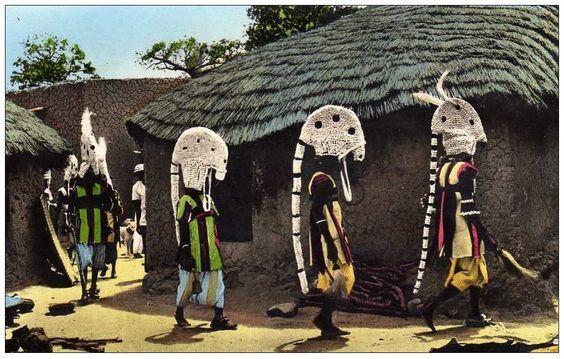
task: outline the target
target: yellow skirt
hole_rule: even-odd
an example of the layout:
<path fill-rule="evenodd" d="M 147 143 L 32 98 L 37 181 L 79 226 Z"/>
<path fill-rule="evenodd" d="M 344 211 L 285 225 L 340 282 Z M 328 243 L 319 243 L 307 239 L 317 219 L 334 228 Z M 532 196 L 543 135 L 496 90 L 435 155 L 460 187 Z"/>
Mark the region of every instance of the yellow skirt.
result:
<path fill-rule="evenodd" d="M 339 266 L 344 276 L 345 284 L 344 292 L 345 292 L 347 296 L 351 293 L 355 280 L 354 268 L 353 268 L 352 264 L 343 264 Z M 333 270 L 328 268 L 325 274 L 318 274 L 317 288 L 324 291 L 329 288 L 330 288 L 333 282 L 333 277 L 334 275 Z"/>
<path fill-rule="evenodd" d="M 469 288 L 470 286 L 483 287 L 483 285 L 488 283 L 488 275 L 487 268 L 484 256 L 477 257 L 451 258 L 451 264 L 449 272 L 444 285 L 446 287 L 451 284 L 462 292 Z"/>

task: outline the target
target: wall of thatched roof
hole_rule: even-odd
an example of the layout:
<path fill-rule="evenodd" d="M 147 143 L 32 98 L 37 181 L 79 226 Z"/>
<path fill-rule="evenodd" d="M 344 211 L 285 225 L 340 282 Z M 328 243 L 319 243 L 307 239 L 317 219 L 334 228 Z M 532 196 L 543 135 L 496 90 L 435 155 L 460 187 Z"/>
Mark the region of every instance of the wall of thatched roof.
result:
<path fill-rule="evenodd" d="M 547 98 L 558 96 L 558 8 L 534 6 L 477 7 L 459 6 L 377 6 L 364 9 L 324 27 L 269 44 L 215 70 L 209 74 L 193 81 L 149 104 L 128 120 L 128 130 L 135 136 L 142 137 L 146 134 L 172 142 L 186 129 L 193 126 L 206 126 L 220 133 L 231 146 L 253 141 L 303 121 L 310 112 L 323 105 L 334 104 L 352 108 L 364 122 L 415 105 L 411 93 L 415 91 L 435 92 L 434 86 L 440 74 L 446 69 L 452 71 L 445 83 L 450 93 L 472 101 L 492 93 L 517 98 L 535 108 L 545 108 Z"/>
<path fill-rule="evenodd" d="M 69 142 L 59 135 L 57 131 L 46 125 L 37 117 L 29 111 L 16 105 L 10 101 L 6 101 L 6 157 L 11 158 L 17 158 L 21 157 L 37 159 L 46 167 L 53 166 L 62 166 L 66 157 L 71 151 L 71 146 Z"/>

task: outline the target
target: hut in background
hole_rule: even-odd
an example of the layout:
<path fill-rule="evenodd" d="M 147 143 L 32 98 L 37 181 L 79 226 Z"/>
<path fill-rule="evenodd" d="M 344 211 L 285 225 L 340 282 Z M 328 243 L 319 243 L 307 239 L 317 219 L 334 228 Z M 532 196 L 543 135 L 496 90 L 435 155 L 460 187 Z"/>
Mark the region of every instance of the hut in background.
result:
<path fill-rule="evenodd" d="M 290 193 L 292 156 L 301 125 L 311 112 L 327 103 L 354 109 L 363 124 L 367 141 L 365 162 L 354 164 L 352 175 L 355 203 L 344 207 L 345 222 L 355 259 L 397 263 L 419 258 L 423 213 L 419 200 L 427 189 L 430 122 L 434 109 L 415 103 L 411 93 L 418 91 L 437 94 L 434 86 L 445 68 L 451 71 L 444 84 L 448 92 L 471 102 L 482 119 L 489 141 L 487 150 L 475 159 L 480 169 L 477 200 L 486 223 L 504 247 L 512 250 L 527 264 L 544 270 L 546 281 L 532 285 L 508 277 L 490 257 L 492 282 L 485 294 L 485 302 L 527 310 L 546 309 L 557 286 L 558 240 L 558 7 L 379 6 L 363 9 L 324 27 L 274 42 L 247 54 L 159 98 L 127 120 L 128 131 L 144 146 L 147 192 L 148 251 L 146 261 L 148 268 L 173 268 L 168 272 L 154 270 L 145 277 L 144 289 L 157 292 L 173 290 L 175 283 L 164 285 L 163 276 L 173 274 L 176 245 L 169 191 L 169 163 L 175 139 L 187 128 L 203 125 L 221 134 L 231 148 L 227 178 L 216 189 L 223 227 L 223 249 L 230 272 L 238 272 L 239 281 L 248 287 L 278 292 L 298 290 L 291 239 Z M 422 293 L 442 284 L 444 270 L 428 271 Z M 304 184 L 311 174 L 312 153 L 305 154 Z"/>
<path fill-rule="evenodd" d="M 95 136 L 105 137 L 108 145 L 107 161 L 114 186 L 120 194 L 124 205 L 125 216 L 132 217 L 134 212 L 131 203 L 131 189 L 135 179 L 132 173 L 134 167 L 141 159 L 139 155 L 135 155 L 133 151 L 139 149 L 128 134 L 123 119 L 133 114 L 148 103 L 190 79 L 185 77 L 172 78 L 109 79 L 92 79 L 80 81 L 59 83 L 49 86 L 10 92 L 5 96 L 18 105 L 28 109 L 35 109 L 34 113 L 47 124 L 59 132 L 62 136 L 70 141 L 75 154 L 79 154 L 81 131 L 80 120 L 85 107 L 89 107 L 96 115 L 91 118 Z M 53 172 L 53 183 L 58 186 L 63 183 L 62 173 Z"/>
<path fill-rule="evenodd" d="M 71 146 L 69 142 L 61 137 L 56 130 L 46 125 L 29 111 L 22 108 L 6 100 L 6 140 L 5 144 L 6 152 L 6 205 L 5 209 L 6 219 L 6 238 L 5 242 L 6 274 L 5 280 L 8 291 L 28 284 L 39 277 L 46 268 L 45 249 L 49 240 L 41 218 L 42 212 L 39 203 L 39 197 L 43 192 L 43 174 L 46 169 L 64 167 L 67 156 L 71 153 Z"/>

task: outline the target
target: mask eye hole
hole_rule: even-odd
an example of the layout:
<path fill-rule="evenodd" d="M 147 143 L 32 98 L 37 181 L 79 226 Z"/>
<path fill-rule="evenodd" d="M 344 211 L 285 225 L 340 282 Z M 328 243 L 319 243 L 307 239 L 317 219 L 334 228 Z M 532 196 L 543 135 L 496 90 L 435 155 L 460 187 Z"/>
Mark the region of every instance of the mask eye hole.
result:
<path fill-rule="evenodd" d="M 91 150 L 94 150 L 95 148 L 94 144 L 93 146 L 92 144 L 90 147 Z"/>
<path fill-rule="evenodd" d="M 315 127 L 315 128 L 319 129 L 322 128 L 322 122 L 320 121 L 316 121 L 314 125 Z"/>
<path fill-rule="evenodd" d="M 332 116 L 332 120 L 335 122 L 339 122 L 340 120 L 340 116 L 339 114 L 335 114 Z"/>
<path fill-rule="evenodd" d="M 442 116 L 441 120 L 443 121 L 441 122 L 446 122 L 447 120 L 446 116 Z"/>
<path fill-rule="evenodd" d="M 474 125 L 475 121 L 474 123 L 474 120 L 470 119 L 469 121 L 470 125 Z"/>
<path fill-rule="evenodd" d="M 457 104 L 458 105 L 455 105 L 456 110 L 460 110 L 461 108 L 461 106 Z"/>
<path fill-rule="evenodd" d="M 347 132 L 348 132 L 349 135 L 354 135 L 356 131 L 354 127 L 350 127 Z"/>

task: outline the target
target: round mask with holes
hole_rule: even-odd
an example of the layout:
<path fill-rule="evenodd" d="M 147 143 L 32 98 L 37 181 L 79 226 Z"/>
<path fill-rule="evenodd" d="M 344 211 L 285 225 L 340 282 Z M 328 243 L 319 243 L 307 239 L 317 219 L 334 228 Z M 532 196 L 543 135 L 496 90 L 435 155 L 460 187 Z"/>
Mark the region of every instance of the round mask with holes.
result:
<path fill-rule="evenodd" d="M 184 187 L 203 191 L 206 177 L 213 171 L 217 180 L 223 180 L 225 177 L 228 158 L 228 150 L 227 146 L 221 137 L 210 129 L 202 127 L 195 127 L 184 131 L 178 139 L 175 146 L 172 158 L 172 164 L 180 166 L 182 174 Z"/>

